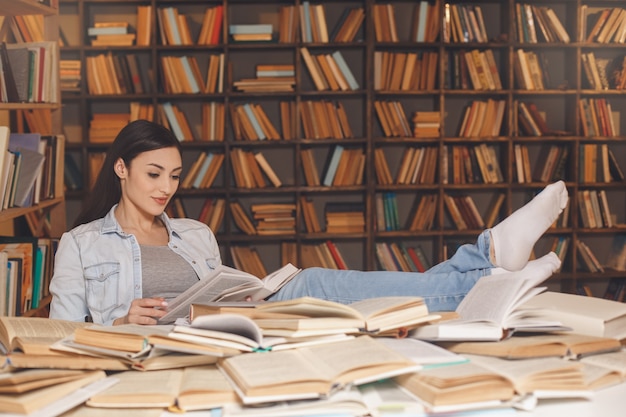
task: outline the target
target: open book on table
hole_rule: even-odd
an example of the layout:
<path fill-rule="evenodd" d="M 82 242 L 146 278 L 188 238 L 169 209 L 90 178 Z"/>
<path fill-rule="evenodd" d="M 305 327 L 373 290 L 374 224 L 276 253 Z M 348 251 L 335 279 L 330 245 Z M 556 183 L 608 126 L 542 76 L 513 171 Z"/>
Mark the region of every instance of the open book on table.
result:
<path fill-rule="evenodd" d="M 220 371 L 213 365 L 183 367 L 176 369 L 145 372 L 129 371 L 117 373 L 111 377 L 118 379 L 118 383 L 103 391 L 91 397 L 87 402 L 87 406 L 106 409 L 117 408 L 170 408 L 177 411 L 187 411 L 220 407 L 230 403 L 237 402 L 238 398 L 230 384 Z"/>
<path fill-rule="evenodd" d="M 194 318 L 189 325 L 176 325 L 169 334 L 169 338 L 200 345 L 216 346 L 234 349 L 245 352 L 291 349 L 321 343 L 336 342 L 354 337 L 342 333 L 299 338 L 273 337 L 264 336 L 262 330 L 253 319 L 244 315 L 229 313 L 211 315 L 205 315 Z"/>
<path fill-rule="evenodd" d="M 263 278 L 223 265 L 219 266 L 169 303 L 168 308 L 168 313 L 160 319 L 159 324 L 173 323 L 176 319 L 189 315 L 189 308 L 192 303 L 204 303 L 218 301 L 241 301 L 249 297 L 254 301 L 263 300 L 277 291 L 299 273 L 300 269 L 289 263 Z"/>
<path fill-rule="evenodd" d="M 321 344 L 295 349 L 259 354 L 244 354 L 222 359 L 218 365 L 233 384 L 244 405 L 270 402 L 303 399 L 323 398 L 345 387 L 361 384 L 420 370 L 420 366 L 369 336 L 365 335 L 349 340 L 328 344 Z"/>
<path fill-rule="evenodd" d="M 540 317 L 550 320 L 557 320 L 572 329 L 575 333 L 594 336 L 615 338 L 626 342 L 626 303 L 594 297 L 572 294 L 561 293 L 548 291 L 533 297 L 523 307 L 535 309 Z"/>
<path fill-rule="evenodd" d="M 457 307 L 459 318 L 419 327 L 411 331 L 410 336 L 418 339 L 444 341 L 490 341 L 501 340 L 510 336 L 516 332 L 545 332 L 571 330 L 563 325 L 558 320 L 539 317 L 537 312 L 531 308 L 522 308 L 523 304 L 535 296 L 545 291 L 546 287 L 537 287 L 546 277 L 532 275 L 524 278 L 520 277 L 511 278 L 508 274 L 495 274 L 480 278 Z"/>
<path fill-rule="evenodd" d="M 346 304 L 310 297 L 303 297 L 282 301 L 271 301 L 250 305 L 243 303 L 243 307 L 220 307 L 214 304 L 206 307 L 194 305 L 192 309 L 195 317 L 204 314 L 220 313 L 224 311 L 245 315 L 253 319 L 262 330 L 265 336 L 290 337 L 303 337 L 342 333 L 367 333 L 379 335 L 397 335 L 424 323 L 438 320 L 440 316 L 436 314 L 429 314 L 427 306 L 421 297 L 397 297 L 377 297 Z"/>

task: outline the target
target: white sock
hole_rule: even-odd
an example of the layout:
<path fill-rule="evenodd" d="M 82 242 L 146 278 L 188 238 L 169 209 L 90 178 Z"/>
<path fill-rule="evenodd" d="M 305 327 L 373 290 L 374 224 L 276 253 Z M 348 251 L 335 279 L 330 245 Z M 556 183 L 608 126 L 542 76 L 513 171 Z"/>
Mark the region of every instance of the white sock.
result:
<path fill-rule="evenodd" d="M 566 206 L 568 199 L 567 190 L 563 181 L 559 181 L 547 186 L 528 203 L 513 213 L 491 229 L 491 243 L 495 257 L 492 261 L 495 265 L 510 271 L 517 271 L 524 267 L 528 261 L 531 252 L 536 242 L 553 223 Z"/>

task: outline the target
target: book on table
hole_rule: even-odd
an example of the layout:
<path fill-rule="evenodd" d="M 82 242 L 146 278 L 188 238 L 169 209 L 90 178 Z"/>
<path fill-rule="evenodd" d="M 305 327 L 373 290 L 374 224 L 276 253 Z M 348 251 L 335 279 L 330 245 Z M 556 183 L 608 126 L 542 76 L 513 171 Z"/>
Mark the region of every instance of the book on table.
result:
<path fill-rule="evenodd" d="M 324 398 L 332 393 L 349 386 L 358 385 L 419 370 L 419 365 L 367 335 L 348 340 L 329 344 L 322 344 L 294 349 L 258 354 L 244 354 L 225 358 L 217 364 L 232 383 L 243 404 L 254 404 L 278 401 L 305 399 Z"/>
<path fill-rule="evenodd" d="M 626 304 L 617 301 L 594 297 L 548 291 L 534 297 L 525 303 L 524 307 L 534 309 L 539 317 L 550 320 L 558 320 L 564 325 L 570 327 L 573 332 L 587 335 L 614 338 L 622 341 L 626 340 Z"/>
<path fill-rule="evenodd" d="M 189 325 L 175 325 L 172 331 L 168 334 L 169 338 L 183 341 L 195 344 L 222 347 L 236 349 L 242 352 L 254 352 L 258 351 L 291 349 L 321 343 L 335 342 L 354 337 L 343 333 L 296 338 L 264 336 L 262 330 L 253 319 L 245 315 L 230 313 L 204 315 L 194 318 Z"/>
<path fill-rule="evenodd" d="M 430 406 L 458 405 L 494 401 L 509 403 L 527 394 L 540 398 L 587 397 L 590 391 L 583 375 L 581 363 L 554 357 L 513 360 L 487 356 L 467 354 L 468 362 L 454 365 L 424 369 L 415 373 L 403 375 L 395 378 L 396 382 Z"/>
<path fill-rule="evenodd" d="M 32 415 L 36 412 L 40 411 L 42 415 L 58 415 L 70 408 L 57 403 L 57 413 L 45 413 L 41 411 L 56 402 L 68 403 L 67 397 L 91 384 L 106 378 L 105 372 L 101 370 L 91 371 L 87 370 L 45 369 L 29 369 L 3 373 L 0 384 L 0 412 L 15 415 Z"/>
<path fill-rule="evenodd" d="M 204 356 L 194 363 L 214 363 L 217 358 L 241 353 L 238 349 L 226 346 L 192 343 L 181 340 L 170 338 L 169 335 L 174 326 L 170 325 L 156 325 L 152 326 L 133 324 L 126 324 L 118 326 L 110 326 L 94 325 L 78 329 L 69 337 L 61 341 L 55 348 L 61 350 L 65 349 L 79 353 L 97 355 L 116 358 L 131 366 L 143 369 L 142 365 L 148 359 L 152 359 L 159 356 L 167 356 L 174 353 L 185 354 L 192 356 Z M 170 364 L 172 367 L 181 367 L 183 362 L 177 366 L 175 362 Z"/>
<path fill-rule="evenodd" d="M 547 332 L 571 330 L 556 319 L 538 318 L 535 310 L 530 308 L 522 308 L 525 302 L 544 291 L 547 287 L 536 287 L 547 278 L 540 275 L 530 274 L 526 277 L 517 277 L 513 279 L 507 274 L 487 275 L 479 279 L 457 307 L 456 312 L 459 318 L 421 326 L 411 331 L 410 336 L 420 339 L 442 341 L 492 341 L 504 339 L 517 332 Z"/>
<path fill-rule="evenodd" d="M 192 303 L 204 303 L 218 301 L 243 301 L 249 297 L 254 301 L 263 300 L 277 291 L 299 273 L 300 269 L 289 263 L 261 279 L 251 274 L 225 265 L 220 265 L 169 303 L 167 314 L 159 320 L 159 324 L 173 323 L 176 319 L 188 316 L 189 308 Z"/>
<path fill-rule="evenodd" d="M 109 388 L 91 397 L 86 404 L 91 407 L 111 409 L 116 408 L 167 408 L 180 412 L 221 407 L 226 404 L 238 402 L 238 398 L 229 382 L 218 369 L 215 365 L 206 365 L 202 366 L 193 366 L 176 369 L 145 372 L 127 371 L 111 375 L 119 381 Z"/>
<path fill-rule="evenodd" d="M 613 338 L 566 333 L 544 334 L 528 334 L 520 333 L 507 339 L 499 341 L 461 342 L 444 342 L 440 345 L 448 350 L 460 354 L 474 354 L 488 356 L 493 356 L 511 359 L 556 356 L 576 359 L 584 356 L 620 350 L 622 345 L 619 340 Z"/>
<path fill-rule="evenodd" d="M 397 296 L 399 297 L 377 297 L 346 304 L 310 297 L 301 297 L 290 300 L 264 302 L 252 305 L 243 303 L 243 307 L 219 307 L 214 305 L 208 307 L 194 306 L 196 318 L 200 309 L 205 313 L 224 311 L 234 313 L 239 311 L 244 315 L 250 316 L 262 330 L 265 336 L 296 337 L 317 336 L 326 334 L 349 333 L 367 333 L 379 335 L 404 335 L 409 329 L 440 319 L 440 314 L 429 314 L 427 306 L 421 297 Z"/>

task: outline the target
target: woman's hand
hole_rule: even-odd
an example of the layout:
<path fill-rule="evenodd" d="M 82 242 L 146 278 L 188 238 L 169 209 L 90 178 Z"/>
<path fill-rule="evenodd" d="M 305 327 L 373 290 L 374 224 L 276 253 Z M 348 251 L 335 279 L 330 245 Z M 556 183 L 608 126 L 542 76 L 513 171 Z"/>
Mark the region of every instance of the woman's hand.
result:
<path fill-rule="evenodd" d="M 125 316 L 114 320 L 113 325 L 129 324 L 130 323 L 145 325 L 153 325 L 157 324 L 157 320 L 165 315 L 167 311 L 167 302 L 162 298 L 141 298 L 132 301 L 128 314 Z"/>

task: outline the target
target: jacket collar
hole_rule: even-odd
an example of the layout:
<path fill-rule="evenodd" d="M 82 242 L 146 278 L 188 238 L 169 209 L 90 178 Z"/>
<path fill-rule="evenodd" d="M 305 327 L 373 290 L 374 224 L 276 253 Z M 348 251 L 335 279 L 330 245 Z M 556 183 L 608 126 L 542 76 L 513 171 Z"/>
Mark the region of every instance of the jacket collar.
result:
<path fill-rule="evenodd" d="M 124 236 L 125 235 L 114 214 L 117 204 L 115 204 L 104 217 L 101 229 L 101 234 L 116 233 Z M 170 239 L 174 236 L 179 239 L 181 238 L 179 233 L 173 229 L 171 220 L 164 211 L 159 217 L 162 221 L 166 228 L 168 232 Z"/>

